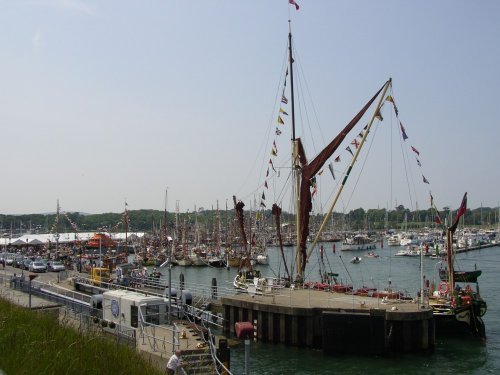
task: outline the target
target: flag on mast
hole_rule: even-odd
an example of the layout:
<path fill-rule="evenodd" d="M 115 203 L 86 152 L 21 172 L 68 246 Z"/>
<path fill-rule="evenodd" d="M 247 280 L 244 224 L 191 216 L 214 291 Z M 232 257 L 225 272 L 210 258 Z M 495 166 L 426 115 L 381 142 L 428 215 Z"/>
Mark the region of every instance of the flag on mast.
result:
<path fill-rule="evenodd" d="M 299 6 L 296 2 L 295 0 L 289 0 L 289 4 L 294 5 L 297 11 L 298 10 L 299 10 L 300 7 Z"/>

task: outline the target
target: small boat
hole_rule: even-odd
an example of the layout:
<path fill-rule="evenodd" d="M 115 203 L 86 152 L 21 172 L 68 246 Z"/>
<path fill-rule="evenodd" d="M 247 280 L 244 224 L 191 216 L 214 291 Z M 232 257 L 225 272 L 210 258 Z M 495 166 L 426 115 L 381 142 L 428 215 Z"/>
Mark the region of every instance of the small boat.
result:
<path fill-rule="evenodd" d="M 269 257 L 267 253 L 265 254 L 258 254 L 256 258 L 257 265 L 258 264 L 265 265 L 269 264 Z"/>
<path fill-rule="evenodd" d="M 369 252 L 364 255 L 371 258 L 378 258 L 379 256 L 380 255 L 372 251 Z"/>
<path fill-rule="evenodd" d="M 212 256 L 208 258 L 208 265 L 211 267 L 219 268 L 223 268 L 227 266 L 226 261 L 223 257 L 219 256 Z"/>
<path fill-rule="evenodd" d="M 362 258 L 357 256 L 354 257 L 349 261 L 354 264 L 359 264 L 361 262 Z"/>
<path fill-rule="evenodd" d="M 341 250 L 344 251 L 367 250 L 377 249 L 377 241 L 376 241 L 364 234 L 357 234 L 351 237 L 347 237 L 343 242 Z"/>

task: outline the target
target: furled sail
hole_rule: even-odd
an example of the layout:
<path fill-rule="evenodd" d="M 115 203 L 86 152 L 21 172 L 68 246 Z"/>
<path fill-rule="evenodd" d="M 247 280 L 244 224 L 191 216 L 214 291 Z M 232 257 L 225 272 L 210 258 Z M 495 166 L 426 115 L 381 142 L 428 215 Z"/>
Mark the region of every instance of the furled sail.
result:
<path fill-rule="evenodd" d="M 300 195 L 300 237 L 299 248 L 302 258 L 302 271 L 304 271 L 307 257 L 306 246 L 306 242 L 309 235 L 309 213 L 312 209 L 312 198 L 310 188 L 310 180 L 318 172 L 337 149 L 348 134 L 365 114 L 383 89 L 387 83 L 385 83 L 350 122 L 346 126 L 310 163 L 308 163 L 302 146 L 299 142 L 299 154 L 300 162 L 302 167 L 301 172 Z"/>

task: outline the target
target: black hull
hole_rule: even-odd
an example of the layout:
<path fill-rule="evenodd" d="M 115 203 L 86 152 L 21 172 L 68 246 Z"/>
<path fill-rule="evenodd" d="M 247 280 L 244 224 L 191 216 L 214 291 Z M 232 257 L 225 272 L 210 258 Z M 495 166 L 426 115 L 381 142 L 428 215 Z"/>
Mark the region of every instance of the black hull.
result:
<path fill-rule="evenodd" d="M 220 259 L 221 260 L 212 260 L 208 262 L 209 266 L 217 268 L 222 268 L 226 267 L 226 262 L 224 260 Z"/>
<path fill-rule="evenodd" d="M 435 308 L 434 315 L 436 331 L 436 335 L 440 336 L 457 337 L 461 337 L 465 336 L 476 337 L 480 339 L 486 339 L 485 325 L 480 315 L 481 313 L 480 306 L 476 305 L 477 306 L 469 305 L 471 306 L 466 306 L 451 308 L 446 311 Z"/>

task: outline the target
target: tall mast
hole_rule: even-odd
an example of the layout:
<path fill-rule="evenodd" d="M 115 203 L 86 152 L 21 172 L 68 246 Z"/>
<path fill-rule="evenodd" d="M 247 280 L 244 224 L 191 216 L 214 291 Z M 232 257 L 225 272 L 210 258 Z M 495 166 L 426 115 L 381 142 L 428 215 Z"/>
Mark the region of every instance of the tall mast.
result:
<path fill-rule="evenodd" d="M 298 140 L 295 133 L 295 114 L 294 91 L 293 59 L 292 48 L 291 20 L 289 20 L 289 58 L 291 106 L 292 126 L 292 172 L 294 175 L 295 190 L 294 188 L 295 213 L 296 223 L 295 227 L 296 235 L 296 271 L 297 269 L 296 280 L 298 283 L 302 283 L 303 279 L 302 268 L 302 256 L 300 246 L 300 237 L 301 233 L 300 220 L 300 176 L 299 151 Z"/>
<path fill-rule="evenodd" d="M 165 248 L 167 248 L 168 242 L 168 233 L 167 214 L 168 194 L 168 187 L 166 188 L 165 199 L 165 205 L 164 209 L 163 226 L 164 224 L 163 230 L 162 237 L 163 235 L 163 240 L 165 244 Z"/>

